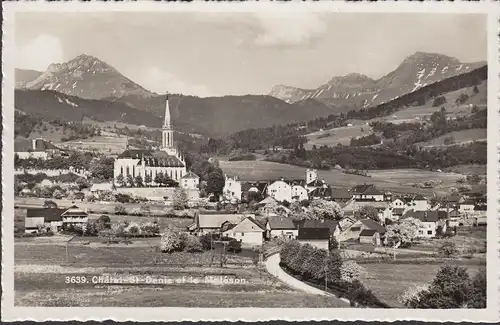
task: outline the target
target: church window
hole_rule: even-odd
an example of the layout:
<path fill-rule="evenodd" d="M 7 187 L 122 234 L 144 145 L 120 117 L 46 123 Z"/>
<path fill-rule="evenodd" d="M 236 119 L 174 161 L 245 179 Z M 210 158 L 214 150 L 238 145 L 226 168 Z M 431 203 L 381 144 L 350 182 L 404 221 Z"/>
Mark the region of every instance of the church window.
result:
<path fill-rule="evenodd" d="M 177 170 L 175 170 L 175 179 L 179 178 L 177 176 Z"/>
<path fill-rule="evenodd" d="M 120 169 L 120 174 L 123 175 L 123 166 L 121 166 Z"/>
<path fill-rule="evenodd" d="M 167 133 L 167 145 L 170 146 L 170 135 L 171 134 Z"/>
<path fill-rule="evenodd" d="M 132 177 L 136 178 L 135 177 L 135 166 L 132 166 Z"/>
<path fill-rule="evenodd" d="M 126 168 L 126 172 L 127 176 L 130 174 L 129 167 L 128 165 Z"/>

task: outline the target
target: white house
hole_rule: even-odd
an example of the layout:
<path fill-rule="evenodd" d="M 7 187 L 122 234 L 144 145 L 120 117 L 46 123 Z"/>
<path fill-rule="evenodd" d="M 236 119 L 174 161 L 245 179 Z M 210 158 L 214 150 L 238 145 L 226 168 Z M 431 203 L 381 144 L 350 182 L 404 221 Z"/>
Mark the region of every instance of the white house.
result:
<path fill-rule="evenodd" d="M 292 188 L 292 201 L 301 201 L 308 200 L 308 192 L 305 188 L 300 185 L 293 185 Z"/>
<path fill-rule="evenodd" d="M 292 219 L 280 217 L 269 217 L 266 224 L 266 228 L 268 233 L 267 236 L 269 238 L 284 237 L 290 239 L 295 239 L 298 235 L 298 230 L 293 223 Z"/>
<path fill-rule="evenodd" d="M 414 211 L 427 211 L 430 209 L 430 205 L 428 202 L 428 200 L 421 195 L 418 195 L 414 197 L 410 203 L 409 207 Z"/>
<path fill-rule="evenodd" d="M 406 206 L 406 203 L 402 200 L 399 198 L 397 198 L 391 201 L 393 202 L 390 203 L 390 207 L 395 208 L 403 208 L 403 210 Z"/>
<path fill-rule="evenodd" d="M 181 178 L 180 182 L 180 186 L 185 189 L 198 189 L 199 185 L 199 176 L 195 174 L 191 171 L 189 171 Z"/>
<path fill-rule="evenodd" d="M 228 222 L 234 225 L 238 224 L 240 222 L 244 219 L 248 217 L 254 217 L 254 214 L 200 214 L 195 217 L 195 222 L 188 227 L 189 231 L 198 235 L 203 235 L 209 233 L 216 233 L 221 231 L 222 224 Z"/>
<path fill-rule="evenodd" d="M 223 197 L 228 200 L 236 199 L 241 201 L 242 197 L 242 186 L 241 182 L 236 176 L 234 177 L 228 177 L 226 174 L 225 178 L 225 182 L 223 190 Z"/>
<path fill-rule="evenodd" d="M 264 235 L 266 231 L 266 229 L 252 217 L 247 217 L 233 227 L 223 232 L 223 236 L 234 238 L 240 241 L 244 245 L 262 245 L 264 239 Z"/>
<path fill-rule="evenodd" d="M 68 209 L 61 214 L 63 224 L 84 225 L 88 223 L 88 213 L 84 210 L 74 205 Z"/>
<path fill-rule="evenodd" d="M 292 202 L 292 186 L 283 180 L 279 180 L 274 182 L 268 186 L 268 195 L 278 201 L 281 202 L 287 201 L 288 202 Z"/>
<path fill-rule="evenodd" d="M 51 143 L 40 138 L 28 140 L 20 139 L 14 141 L 14 146 L 15 154 L 21 159 L 26 159 L 33 158 L 46 160 L 50 157 L 55 155 L 64 151 L 62 150 Z"/>
<path fill-rule="evenodd" d="M 466 201 L 459 203 L 459 212 L 466 215 L 471 215 L 474 213 L 475 203 L 474 201 L 470 200 L 466 200 Z"/>
<path fill-rule="evenodd" d="M 413 218 L 417 219 L 421 221 L 422 225 L 421 229 L 418 230 L 418 237 L 427 238 L 434 238 L 436 235 L 437 226 L 438 226 L 439 217 L 438 211 L 408 211 L 402 218 Z"/>
<path fill-rule="evenodd" d="M 360 219 L 346 228 L 342 230 L 338 237 L 339 242 L 350 240 L 360 240 L 360 236 L 363 231 L 368 230 L 375 231 L 371 233 L 372 237 L 375 232 L 379 234 L 379 238 L 386 233 L 385 227 L 375 221 L 371 219 Z"/>

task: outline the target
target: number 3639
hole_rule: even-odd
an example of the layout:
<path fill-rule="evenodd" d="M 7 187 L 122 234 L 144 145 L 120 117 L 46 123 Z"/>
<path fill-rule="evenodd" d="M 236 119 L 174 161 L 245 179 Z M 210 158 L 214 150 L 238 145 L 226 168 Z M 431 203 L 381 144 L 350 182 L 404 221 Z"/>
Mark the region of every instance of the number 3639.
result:
<path fill-rule="evenodd" d="M 83 284 L 88 282 L 86 277 L 84 276 L 69 276 L 65 277 L 65 283 L 68 284 Z"/>

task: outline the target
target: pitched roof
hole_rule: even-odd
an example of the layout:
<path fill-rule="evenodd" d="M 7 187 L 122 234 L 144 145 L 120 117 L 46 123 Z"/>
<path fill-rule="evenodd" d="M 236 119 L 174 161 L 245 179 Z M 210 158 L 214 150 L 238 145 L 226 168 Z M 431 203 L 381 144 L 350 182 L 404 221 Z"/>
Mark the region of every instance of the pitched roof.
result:
<path fill-rule="evenodd" d="M 71 207 L 67 209 L 63 214 L 62 212 L 62 216 L 68 216 L 66 217 L 73 216 L 88 216 L 88 213 L 82 209 L 76 206 L 77 205 L 72 205 Z"/>
<path fill-rule="evenodd" d="M 423 222 L 437 222 L 439 218 L 438 217 L 438 212 L 434 210 L 435 211 L 409 211 L 402 217 L 407 218 L 413 218 L 418 219 Z"/>
<path fill-rule="evenodd" d="M 292 219 L 280 217 L 270 217 L 269 219 L 268 217 L 268 222 L 272 230 L 277 229 L 296 229 Z"/>
<path fill-rule="evenodd" d="M 238 223 L 242 220 L 249 216 L 253 216 L 254 215 L 236 214 L 199 214 L 198 218 L 198 222 L 199 228 L 219 228 L 224 222 L 228 221 L 234 224 Z"/>
<path fill-rule="evenodd" d="M 426 197 L 425 199 L 422 195 L 418 195 L 414 197 L 413 200 L 416 201 L 426 201 Z"/>
<path fill-rule="evenodd" d="M 307 186 L 312 186 L 319 187 L 324 185 L 326 183 L 323 181 L 318 180 L 320 179 L 316 179 L 312 181 L 308 183 L 307 182 Z"/>
<path fill-rule="evenodd" d="M 127 149 L 118 156 L 118 159 L 129 158 L 140 159 L 144 159 L 145 165 L 153 167 L 185 167 L 184 163 L 180 161 L 177 157 L 170 155 L 163 151 L 158 151 L 138 149 Z"/>
<path fill-rule="evenodd" d="M 62 215 L 65 211 L 65 209 L 57 208 L 28 208 L 27 211 L 26 218 L 39 218 L 43 217 L 45 222 L 58 221 L 62 221 Z"/>
<path fill-rule="evenodd" d="M 298 231 L 298 237 L 296 237 L 300 240 L 327 240 L 330 238 L 330 234 L 328 228 L 300 228 Z"/>
<path fill-rule="evenodd" d="M 362 185 L 357 185 L 352 188 L 350 192 L 352 192 L 353 194 L 374 195 L 382 195 L 383 193 L 378 190 L 373 184 L 364 184 Z"/>
<path fill-rule="evenodd" d="M 352 196 L 347 190 L 343 189 L 337 189 L 329 187 L 318 187 L 313 190 L 310 195 L 313 197 L 317 197 L 330 198 L 340 200 L 347 200 L 351 198 Z"/>
<path fill-rule="evenodd" d="M 269 203 L 274 203 L 278 201 L 272 197 L 269 196 L 259 202 L 258 204 L 260 204 L 265 205 Z"/>
<path fill-rule="evenodd" d="M 362 220 L 358 220 L 366 227 L 363 229 L 370 229 L 375 230 L 380 233 L 382 234 L 386 232 L 386 229 L 382 225 L 371 219 L 360 219 Z"/>
<path fill-rule="evenodd" d="M 199 179 L 199 176 L 195 174 L 191 171 L 189 171 L 181 178 L 184 179 Z"/>
<path fill-rule="evenodd" d="M 50 150 L 62 150 L 51 143 L 42 139 L 16 139 L 14 143 L 15 152 L 41 151 Z M 33 148 L 33 140 L 35 141 L 35 148 Z"/>
<path fill-rule="evenodd" d="M 364 229 L 360 232 L 359 236 L 370 236 L 370 237 L 374 235 L 374 234 L 378 232 L 377 231 L 376 229 Z"/>
<path fill-rule="evenodd" d="M 266 229 L 266 227 L 259 221 L 254 217 L 249 216 L 249 217 L 245 218 L 251 221 L 259 227 L 260 229 L 265 231 Z"/>

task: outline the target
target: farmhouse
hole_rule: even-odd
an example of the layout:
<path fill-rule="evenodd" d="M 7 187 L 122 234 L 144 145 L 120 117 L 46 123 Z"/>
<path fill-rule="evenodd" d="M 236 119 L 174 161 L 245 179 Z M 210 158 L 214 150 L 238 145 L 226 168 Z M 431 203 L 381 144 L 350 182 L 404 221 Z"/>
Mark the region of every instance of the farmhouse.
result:
<path fill-rule="evenodd" d="M 353 187 L 350 191 L 350 193 L 355 200 L 367 200 L 380 201 L 384 201 L 384 194 L 380 191 L 372 184 L 365 184 L 361 185 L 357 185 Z"/>
<path fill-rule="evenodd" d="M 120 184 L 117 179 L 120 175 L 126 181 L 129 175 L 134 179 L 139 175 L 144 182 L 148 177 L 151 181 L 146 183 L 154 185 L 160 185 L 155 181 L 158 175 L 162 174 L 172 180 L 179 182 L 186 173 L 186 168 L 184 158 L 179 150 L 175 147 L 174 140 L 174 132 L 171 124 L 170 117 L 169 102 L 167 96 L 165 111 L 165 116 L 162 131 L 162 145 L 161 149 L 157 151 L 151 150 L 126 150 L 120 154 L 114 163 L 114 178 L 116 183 Z"/>
<path fill-rule="evenodd" d="M 459 203 L 459 210 L 460 212 L 465 214 L 469 214 L 473 213 L 475 205 L 475 203 L 473 200 L 469 199 L 463 202 Z"/>
<path fill-rule="evenodd" d="M 40 138 L 34 139 L 20 139 L 14 141 L 14 146 L 15 154 L 21 159 L 27 159 L 32 158 L 45 160 L 49 158 L 57 155 L 61 155 L 65 153 L 65 151 L 57 147 L 51 143 L 45 140 Z"/>
<path fill-rule="evenodd" d="M 295 239 L 298 235 L 298 230 L 295 226 L 292 220 L 288 218 L 278 217 L 269 217 L 266 224 L 267 238 L 285 237 L 289 239 Z"/>
<path fill-rule="evenodd" d="M 199 176 L 195 174 L 191 171 L 189 171 L 181 178 L 180 185 L 183 188 L 189 190 L 191 189 L 194 190 L 198 189 L 199 185 Z"/>
<path fill-rule="evenodd" d="M 425 198 L 421 195 L 416 195 L 412 200 L 409 206 L 413 211 L 426 211 L 430 209 L 429 203 L 428 202 L 426 198 Z"/>
<path fill-rule="evenodd" d="M 239 240 L 242 244 L 251 245 L 262 245 L 266 228 L 264 227 L 257 221 L 252 217 L 246 217 L 233 227 L 223 231 L 222 235 L 226 237 L 230 237 Z"/>
<path fill-rule="evenodd" d="M 340 203 L 345 203 L 349 201 L 352 197 L 347 190 L 343 189 L 335 189 L 329 186 L 319 187 L 315 189 L 309 193 L 310 198 L 315 199 L 321 199 L 334 201 Z"/>
<path fill-rule="evenodd" d="M 223 189 L 223 195 L 224 199 L 229 200 L 229 201 L 235 199 L 240 201 L 242 198 L 242 186 L 241 182 L 238 178 L 237 176 L 233 177 L 229 177 L 225 174 L 225 183 Z"/>
<path fill-rule="evenodd" d="M 306 189 L 301 185 L 299 181 L 286 181 L 283 179 L 271 183 L 267 190 L 270 197 L 271 197 L 280 202 L 285 202 L 285 201 L 290 203 L 296 201 L 302 201 L 308 199 L 308 193 Z"/>
<path fill-rule="evenodd" d="M 249 201 L 252 199 L 257 198 L 263 198 L 266 194 L 267 192 L 268 182 L 263 181 L 261 182 L 246 182 L 242 183 L 242 199 L 245 199 Z"/>
<path fill-rule="evenodd" d="M 354 240 L 358 241 L 360 239 L 360 235 L 363 230 L 374 230 L 380 234 L 380 236 L 384 235 L 386 231 L 384 227 L 378 223 L 371 219 L 362 219 L 357 221 L 350 226 L 345 229 L 339 234 L 338 238 L 339 242 L 342 241 Z"/>
<path fill-rule="evenodd" d="M 342 210 L 343 210 L 345 215 L 355 215 L 361 208 L 366 206 L 370 206 L 376 209 L 378 213 L 379 220 L 383 220 L 386 218 L 392 219 L 392 214 L 390 209 L 389 211 L 389 202 L 384 201 L 362 200 L 356 200 L 352 199 L 344 206 Z"/>
<path fill-rule="evenodd" d="M 329 250 L 329 244 L 330 236 L 328 228 L 299 228 L 298 233 L 297 240 L 302 244 L 308 244 L 319 249 Z"/>
<path fill-rule="evenodd" d="M 45 230 L 51 230 L 54 232 L 61 230 L 63 226 L 70 225 L 86 225 L 88 221 L 88 214 L 83 210 L 74 205 L 68 209 L 54 208 L 28 208 L 25 220 L 25 232 L 29 233 L 38 231 L 38 227 L 45 227 Z"/>

